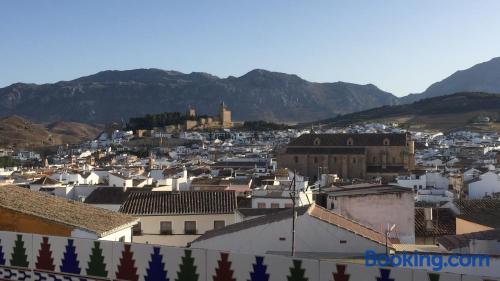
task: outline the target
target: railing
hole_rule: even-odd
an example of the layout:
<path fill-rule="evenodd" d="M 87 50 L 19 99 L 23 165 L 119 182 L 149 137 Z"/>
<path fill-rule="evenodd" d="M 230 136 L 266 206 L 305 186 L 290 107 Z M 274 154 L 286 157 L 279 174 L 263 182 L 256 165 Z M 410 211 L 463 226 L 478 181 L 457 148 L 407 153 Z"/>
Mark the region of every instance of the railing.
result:
<path fill-rule="evenodd" d="M 47 236 L 8 232 L 0 232 L 0 280 L 104 280 L 139 280 L 143 281 L 190 280 L 206 281 L 210 280 L 267 281 L 281 280 L 326 281 L 351 281 L 386 280 L 416 281 L 441 280 L 457 281 L 466 280 L 475 281 L 497 279 L 475 276 L 433 272 L 414 269 L 366 267 L 362 264 L 312 259 L 303 259 L 269 255 L 259 256 L 235 254 L 209 250 L 158 246 L 147 244 L 127 243 Z"/>

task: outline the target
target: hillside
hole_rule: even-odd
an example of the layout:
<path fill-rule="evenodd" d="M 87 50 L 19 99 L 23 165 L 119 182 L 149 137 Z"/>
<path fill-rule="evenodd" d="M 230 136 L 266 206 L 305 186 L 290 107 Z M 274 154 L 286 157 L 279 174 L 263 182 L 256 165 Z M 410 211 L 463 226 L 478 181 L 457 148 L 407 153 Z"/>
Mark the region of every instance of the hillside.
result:
<path fill-rule="evenodd" d="M 441 81 L 433 84 L 422 93 L 418 94 L 413 94 L 400 98 L 401 103 L 410 103 L 422 99 L 462 92 L 475 92 L 500 93 L 500 57 L 492 59 L 489 61 L 478 64 L 465 70 L 458 71 Z"/>
<path fill-rule="evenodd" d="M 70 122 L 57 122 L 46 125 L 40 124 L 36 124 L 28 120 L 18 116 L 12 116 L 8 117 L 0 118 L 0 147 L 8 147 L 12 146 L 17 148 L 38 147 L 57 145 L 68 143 L 76 143 L 85 140 L 93 139 L 100 133 L 102 128 L 85 124 Z"/>
<path fill-rule="evenodd" d="M 132 117 L 171 111 L 183 111 L 190 105 L 195 107 L 200 114 L 216 114 L 221 100 L 230 107 L 234 120 L 299 121 L 311 121 L 385 105 L 397 103 L 397 98 L 391 94 L 383 91 L 372 85 L 360 85 L 342 82 L 330 83 L 317 83 L 306 81 L 295 75 L 259 70 L 254 70 L 240 77 L 219 78 L 205 73 L 194 73 L 186 74 L 178 72 L 155 69 L 138 69 L 125 71 L 106 71 L 69 81 L 40 85 L 19 83 L 0 89 L 0 116 L 19 115 L 38 122 L 53 122 L 59 120 L 92 123 L 108 123 L 114 121 L 125 121 Z"/>
<path fill-rule="evenodd" d="M 500 129 L 499 123 L 495 122 L 500 120 L 500 95 L 496 94 L 482 93 L 458 93 L 456 94 L 425 99 L 409 104 L 390 106 L 385 106 L 355 113 L 348 114 L 331 119 L 321 121 L 322 124 L 326 123 L 332 125 L 343 125 L 362 122 L 385 121 L 383 122 L 395 121 L 403 124 L 411 128 L 421 128 L 447 130 L 451 130 L 461 128 L 493 130 Z M 478 117 L 489 117 L 494 121 L 486 124 L 478 124 Z"/>

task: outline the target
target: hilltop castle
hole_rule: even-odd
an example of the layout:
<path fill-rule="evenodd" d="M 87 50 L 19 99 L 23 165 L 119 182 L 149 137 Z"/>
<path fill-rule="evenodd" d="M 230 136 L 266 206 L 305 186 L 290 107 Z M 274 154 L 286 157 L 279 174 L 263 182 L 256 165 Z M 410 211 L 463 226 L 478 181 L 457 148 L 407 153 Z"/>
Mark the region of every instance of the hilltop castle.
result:
<path fill-rule="evenodd" d="M 231 112 L 225 104 L 224 102 L 221 102 L 219 109 L 219 116 L 217 117 L 207 116 L 203 116 L 197 117 L 195 108 L 189 106 L 186 112 L 186 117 L 185 128 L 186 130 L 199 129 L 222 128 L 233 128 L 233 123 L 231 119 Z"/>

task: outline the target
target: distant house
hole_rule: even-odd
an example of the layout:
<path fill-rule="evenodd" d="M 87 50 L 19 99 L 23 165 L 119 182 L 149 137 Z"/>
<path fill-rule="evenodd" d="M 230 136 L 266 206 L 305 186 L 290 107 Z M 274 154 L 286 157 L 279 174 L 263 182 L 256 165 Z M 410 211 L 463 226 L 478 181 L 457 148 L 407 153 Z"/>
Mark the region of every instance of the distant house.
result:
<path fill-rule="evenodd" d="M 131 215 L 140 219 L 140 228 L 136 229 L 134 239 L 135 242 L 149 243 L 173 246 L 185 246 L 195 239 L 209 230 L 221 228 L 236 222 L 238 217 L 236 213 L 237 205 L 236 196 L 234 192 L 228 191 L 190 191 L 174 192 L 152 191 L 150 192 L 132 192 L 120 208 L 120 212 Z"/>
<path fill-rule="evenodd" d="M 31 233 L 35 234 L 94 239 L 102 240 L 132 242 L 132 227 L 136 224 L 138 220 L 130 216 L 94 207 L 83 203 L 72 201 L 19 187 L 11 186 L 0 186 L 0 231 L 7 231 Z"/>
<path fill-rule="evenodd" d="M 500 192 L 500 177 L 496 172 L 490 171 L 479 176 L 479 178 L 474 179 L 468 183 L 468 199 L 480 199 L 490 197 L 492 197 L 494 193 Z"/>
<path fill-rule="evenodd" d="M 133 179 L 119 174 L 117 173 L 109 173 L 109 185 L 115 187 L 124 187 L 128 188 L 129 187 L 133 187 Z"/>
<path fill-rule="evenodd" d="M 65 186 L 62 182 L 49 178 L 51 177 L 44 176 L 34 181 L 29 184 L 31 190 L 36 191 L 40 191 L 40 190 L 48 192 L 54 191 L 56 188 L 60 188 Z"/>
<path fill-rule="evenodd" d="M 381 232 L 386 230 L 388 225 L 395 225 L 395 230 L 389 235 L 394 238 L 399 238 L 402 242 L 409 243 L 414 243 L 415 239 L 414 223 L 414 194 L 412 189 L 397 186 L 387 185 L 382 185 L 364 184 L 350 187 L 346 186 L 328 191 L 327 208 L 333 212 L 340 214 L 350 219 L 358 221 L 375 229 Z"/>
<path fill-rule="evenodd" d="M 309 255 L 330 257 L 354 256 L 364 253 L 366 249 L 371 249 L 377 252 L 385 252 L 385 236 L 369 227 L 338 214 L 333 213 L 317 205 L 298 207 L 296 223 L 296 255 L 304 258 Z M 291 231 L 293 213 L 291 209 L 287 209 L 280 212 L 262 216 L 231 225 L 221 229 L 210 231 L 201 236 L 191 243 L 191 247 L 204 249 L 225 251 L 237 253 L 260 254 L 270 253 L 275 254 L 290 254 L 292 240 Z M 392 243 L 388 240 L 388 247 L 392 248 Z"/>

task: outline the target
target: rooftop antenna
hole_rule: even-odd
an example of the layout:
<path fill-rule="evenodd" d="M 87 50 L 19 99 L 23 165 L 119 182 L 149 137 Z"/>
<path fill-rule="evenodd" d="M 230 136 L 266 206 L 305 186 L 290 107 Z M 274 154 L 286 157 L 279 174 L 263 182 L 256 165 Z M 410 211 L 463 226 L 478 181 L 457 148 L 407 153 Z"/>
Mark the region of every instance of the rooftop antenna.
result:
<path fill-rule="evenodd" d="M 291 188 L 293 188 L 291 192 L 290 191 L 290 196 L 292 200 L 292 212 L 293 216 L 292 221 L 292 236 L 291 255 L 292 257 L 295 256 L 295 224 L 297 215 L 296 206 L 296 172 L 294 169 L 293 179 L 291 183 Z"/>

